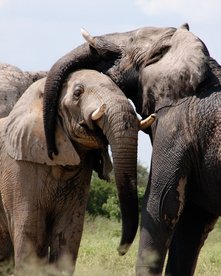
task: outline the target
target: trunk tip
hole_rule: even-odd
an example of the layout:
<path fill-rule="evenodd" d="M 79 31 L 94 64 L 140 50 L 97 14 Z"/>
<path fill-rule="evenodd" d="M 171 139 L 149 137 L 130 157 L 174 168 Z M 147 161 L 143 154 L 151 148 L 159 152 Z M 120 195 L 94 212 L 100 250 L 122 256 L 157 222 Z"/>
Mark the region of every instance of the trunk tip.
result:
<path fill-rule="evenodd" d="M 131 243 L 124 243 L 126 244 L 119 245 L 119 247 L 117 249 L 120 256 L 122 256 L 126 254 L 129 249 L 129 248 L 131 245 Z"/>

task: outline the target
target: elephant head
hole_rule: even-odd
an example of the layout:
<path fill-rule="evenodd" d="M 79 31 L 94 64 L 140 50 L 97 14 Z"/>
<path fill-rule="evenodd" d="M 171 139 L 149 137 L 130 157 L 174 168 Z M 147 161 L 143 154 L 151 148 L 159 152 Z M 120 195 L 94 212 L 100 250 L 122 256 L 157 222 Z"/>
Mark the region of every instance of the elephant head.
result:
<path fill-rule="evenodd" d="M 149 43 L 139 43 L 139 38 L 134 40 L 121 50 L 121 57 L 115 61 L 115 65 L 110 68 L 106 72 L 117 85 L 123 90 L 126 95 L 131 97 L 136 106 L 137 110 L 141 115 L 145 116 L 150 113 L 155 112 L 163 107 L 171 104 L 178 100 L 195 93 L 197 88 L 206 78 L 208 70 L 208 60 L 209 54 L 207 48 L 201 40 L 189 31 L 189 26 L 186 24 L 177 29 L 169 29 L 163 32 L 161 31 L 159 36 L 154 38 L 151 44 Z M 101 43 L 99 38 L 92 38 L 88 33 L 83 35 L 89 43 L 100 50 Z M 131 95 L 131 91 L 127 86 L 132 84 L 137 87 L 136 92 Z"/>
<path fill-rule="evenodd" d="M 48 153 L 51 158 L 53 153 L 58 154 L 55 142 L 54 136 L 56 116 L 57 114 L 57 104 L 62 85 L 69 73 L 80 68 L 95 69 L 104 73 L 110 74 L 112 78 L 124 92 L 124 93 L 136 103 L 137 96 L 136 92 L 138 88 L 138 81 L 139 73 L 137 68 L 131 66 L 130 69 L 124 68 L 122 72 L 118 72 L 119 67 L 125 59 L 123 57 L 128 53 L 126 52 L 128 44 L 139 45 L 139 49 L 145 46 L 150 49 L 157 41 L 161 40 L 161 36 L 170 37 L 175 32 L 176 28 L 165 28 L 145 27 L 136 30 L 124 33 L 115 33 L 93 38 L 84 30 L 81 31 L 83 35 L 89 43 L 86 43 L 73 50 L 62 57 L 54 64 L 48 73 L 45 86 L 44 100 L 43 109 L 44 125 L 46 136 Z M 139 58 L 140 53 L 138 52 L 133 54 Z"/>
<path fill-rule="evenodd" d="M 115 175 L 122 215 L 123 230 L 122 231 L 122 237 L 119 249 L 119 254 L 124 254 L 133 240 L 137 230 L 138 224 L 137 177 L 136 166 L 137 168 L 137 136 L 140 123 L 133 108 L 121 90 L 105 75 L 93 70 L 82 70 L 71 73 L 63 85 L 60 97 L 58 101 L 58 116 L 56 119 L 56 131 L 55 135 L 59 154 L 54 156 L 52 160 L 48 156 L 43 127 L 42 112 L 42 105 L 43 93 L 46 80 L 45 78 L 34 83 L 23 95 L 15 106 L 10 114 L 5 120 L 6 149 L 10 156 L 17 160 L 28 161 L 53 166 L 57 165 L 68 166 L 66 165 L 77 166 L 81 162 L 82 154 L 90 150 L 97 149 L 106 150 L 108 142 L 110 144 L 112 152 Z"/>

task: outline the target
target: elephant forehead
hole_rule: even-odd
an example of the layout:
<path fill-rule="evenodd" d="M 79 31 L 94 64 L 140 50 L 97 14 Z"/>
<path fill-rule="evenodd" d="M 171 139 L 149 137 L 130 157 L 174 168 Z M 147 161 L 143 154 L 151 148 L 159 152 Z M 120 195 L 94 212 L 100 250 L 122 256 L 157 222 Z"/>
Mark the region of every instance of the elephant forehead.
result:
<path fill-rule="evenodd" d="M 91 89 L 92 90 L 97 90 L 95 91 L 103 90 L 105 89 L 117 92 L 115 91 L 121 91 L 119 87 L 106 75 L 95 70 L 83 69 L 84 70 L 79 70 L 74 72 L 70 74 L 68 80 L 67 78 L 67 82 L 68 90 L 70 90 L 71 91 L 74 86 L 80 85 L 84 85 L 87 90 Z"/>
<path fill-rule="evenodd" d="M 147 47 L 151 45 L 157 41 L 164 35 L 167 33 L 174 33 L 176 29 L 174 28 L 169 28 L 171 27 L 165 28 L 149 27 L 146 27 L 138 29 L 134 32 L 134 36 L 131 36 L 130 41 L 132 44 L 125 45 L 128 47 L 134 46 L 140 48 L 144 47 L 145 46 Z"/>
<path fill-rule="evenodd" d="M 137 31 L 135 33 L 135 38 L 138 39 L 142 39 L 142 38 L 146 39 L 150 39 L 150 41 L 153 37 L 157 37 L 160 36 L 164 33 L 171 30 L 175 31 L 177 29 L 173 28 L 166 28 L 150 27 L 142 27 L 144 28 L 137 29 Z"/>
<path fill-rule="evenodd" d="M 101 80 L 110 81 L 110 78 L 108 76 L 101 73 L 95 70 L 85 69 L 81 69 L 83 70 L 74 71 L 76 72 L 71 73 L 69 80 L 72 81 L 77 80 L 82 81 L 93 82 L 97 83 L 98 80 Z"/>

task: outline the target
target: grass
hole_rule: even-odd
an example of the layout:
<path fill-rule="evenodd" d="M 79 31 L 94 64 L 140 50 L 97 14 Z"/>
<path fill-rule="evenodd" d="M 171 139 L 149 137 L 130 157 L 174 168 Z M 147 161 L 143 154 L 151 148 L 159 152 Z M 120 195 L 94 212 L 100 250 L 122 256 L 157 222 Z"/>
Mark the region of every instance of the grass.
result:
<path fill-rule="evenodd" d="M 221 220 L 219 220 L 215 227 L 215 229 L 211 232 L 202 249 L 201 250 L 198 263 L 196 270 L 196 275 L 199 276 L 216 276 L 221 275 Z"/>
<path fill-rule="evenodd" d="M 138 236 L 128 252 L 125 256 L 119 256 L 117 252 L 117 247 L 120 240 L 121 224 L 99 217 L 94 220 L 89 217 L 87 217 L 79 254 L 75 275 L 78 276 L 126 276 L 135 275 L 134 269 L 135 265 L 137 248 L 138 248 Z M 217 276 L 221 275 L 221 219 L 217 224 L 215 228 L 210 234 L 201 251 L 196 270 L 195 276 Z"/>
<path fill-rule="evenodd" d="M 125 256 L 119 256 L 117 251 L 117 247 L 119 243 L 120 239 L 121 231 L 121 224 L 101 217 L 97 217 L 94 221 L 91 217 L 87 217 L 83 236 L 79 253 L 79 256 L 76 268 L 75 275 L 78 276 L 120 276 L 127 276 L 134 275 L 134 263 L 136 259 L 136 249 L 138 240 L 133 244 L 128 252 Z"/>
<path fill-rule="evenodd" d="M 134 267 L 135 267 L 136 255 L 138 244 L 138 234 L 135 241 L 128 252 L 125 256 L 119 256 L 117 250 L 120 239 L 121 229 L 121 224 L 101 217 L 94 219 L 88 216 L 86 218 L 84 231 L 75 273 L 75 276 L 135 276 Z M 220 244 L 221 238 L 221 220 L 220 220 L 210 235 L 201 251 L 201 252 L 196 270 L 195 276 L 216 276 L 221 275 L 221 248 Z M 49 276 L 62 275 L 66 276 L 68 274 L 58 274 L 54 271 L 50 271 L 49 273 L 44 273 L 39 267 L 33 266 L 32 267 L 28 266 L 27 274 L 23 274 L 24 276 L 29 275 L 42 276 L 51 275 Z M 0 276 L 10 275 L 11 268 L 4 266 L 0 262 Z"/>

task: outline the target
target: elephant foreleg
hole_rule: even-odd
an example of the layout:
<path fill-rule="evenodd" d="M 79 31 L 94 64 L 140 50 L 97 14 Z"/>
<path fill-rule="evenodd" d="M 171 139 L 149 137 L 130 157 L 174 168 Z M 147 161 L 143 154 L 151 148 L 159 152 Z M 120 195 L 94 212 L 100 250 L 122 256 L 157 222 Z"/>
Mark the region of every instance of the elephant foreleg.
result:
<path fill-rule="evenodd" d="M 177 181 L 170 179 L 169 185 L 159 187 L 158 185 L 152 185 L 152 182 L 150 181 L 145 197 L 146 201 L 144 204 L 142 211 L 141 230 L 139 247 L 136 271 L 138 276 L 151 275 L 161 275 L 163 268 L 165 258 L 172 236 L 174 230 L 182 211 L 185 197 L 185 192 L 186 178 L 181 178 Z M 151 175 L 151 180 L 153 179 Z"/>
<path fill-rule="evenodd" d="M 1 202 L 1 196 L 0 198 L 0 261 L 2 261 L 10 259 L 11 256 L 12 258 L 13 252 L 13 247 L 10 236 L 7 226 L 7 221 L 4 212 Z"/>
<path fill-rule="evenodd" d="M 54 214 L 56 218 L 53 224 L 50 247 L 50 254 L 49 259 L 50 263 L 55 263 L 59 270 L 68 272 L 73 273 L 77 257 L 81 239 L 83 230 L 84 218 L 87 202 L 90 182 L 90 178 L 86 178 L 84 184 L 80 183 L 75 185 L 73 190 L 65 200 L 65 202 L 61 201 L 58 205 L 58 209 L 56 210 Z M 64 259 L 66 260 L 64 263 Z"/>
<path fill-rule="evenodd" d="M 204 243 L 207 237 L 209 232 L 213 229 L 215 222 L 217 221 L 217 217 L 206 212 L 193 204 L 188 202 L 185 206 L 184 210 L 177 225 L 169 250 L 169 254 L 168 259 L 166 270 L 166 275 L 174 276 L 178 275 L 180 276 L 193 275 L 195 270 L 196 264 L 200 250 Z"/>

